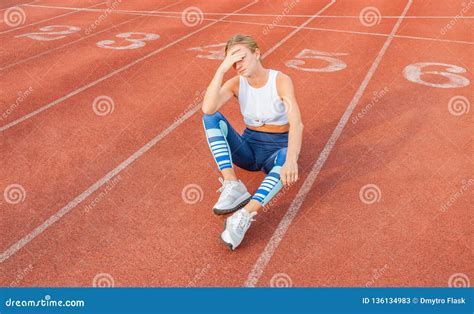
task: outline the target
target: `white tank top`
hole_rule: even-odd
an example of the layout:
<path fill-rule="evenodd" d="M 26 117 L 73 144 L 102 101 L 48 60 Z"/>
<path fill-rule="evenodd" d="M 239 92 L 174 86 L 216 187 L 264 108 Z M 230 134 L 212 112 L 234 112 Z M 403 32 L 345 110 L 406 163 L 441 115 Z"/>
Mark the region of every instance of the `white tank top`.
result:
<path fill-rule="evenodd" d="M 268 80 L 264 86 L 260 88 L 255 88 L 250 86 L 246 78 L 240 75 L 239 90 L 238 98 L 242 115 L 243 115 L 245 124 L 251 126 L 261 126 L 265 124 L 278 125 L 284 125 L 288 123 L 285 107 L 277 92 L 276 79 L 279 72 L 280 71 L 272 70 L 270 68 Z"/>

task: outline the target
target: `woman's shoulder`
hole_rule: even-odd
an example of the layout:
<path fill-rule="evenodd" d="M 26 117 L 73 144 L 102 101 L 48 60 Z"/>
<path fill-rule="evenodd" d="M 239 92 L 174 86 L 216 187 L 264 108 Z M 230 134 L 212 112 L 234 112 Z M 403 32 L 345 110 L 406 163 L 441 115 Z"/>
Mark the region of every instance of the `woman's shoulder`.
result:
<path fill-rule="evenodd" d="M 277 87 L 279 87 L 286 84 L 291 84 L 292 81 L 290 76 L 287 74 L 281 71 L 273 70 L 278 72 L 276 76 L 276 81 Z"/>
<path fill-rule="evenodd" d="M 235 76 L 229 79 L 231 89 L 235 97 L 239 97 L 238 96 L 240 81 L 240 75 L 235 75 Z"/>

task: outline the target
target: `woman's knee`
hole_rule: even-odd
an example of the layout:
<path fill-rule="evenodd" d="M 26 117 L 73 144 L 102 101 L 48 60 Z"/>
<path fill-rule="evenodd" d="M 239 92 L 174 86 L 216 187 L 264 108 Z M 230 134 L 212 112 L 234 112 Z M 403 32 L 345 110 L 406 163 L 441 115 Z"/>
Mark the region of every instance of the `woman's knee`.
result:
<path fill-rule="evenodd" d="M 204 114 L 202 118 L 205 123 L 209 123 L 216 122 L 218 123 L 219 121 L 224 119 L 224 117 L 220 112 L 216 112 L 213 114 Z"/>
<path fill-rule="evenodd" d="M 279 150 L 277 155 L 275 159 L 275 165 L 280 166 L 281 166 L 285 163 L 287 154 L 287 147 L 286 147 Z"/>

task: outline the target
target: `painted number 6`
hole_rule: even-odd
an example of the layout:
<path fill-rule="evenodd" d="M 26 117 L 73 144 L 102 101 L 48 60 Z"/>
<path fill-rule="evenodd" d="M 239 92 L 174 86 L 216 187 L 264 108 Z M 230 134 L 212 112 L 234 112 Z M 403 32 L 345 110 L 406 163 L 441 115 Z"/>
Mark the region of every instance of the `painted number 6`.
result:
<path fill-rule="evenodd" d="M 441 88 L 459 88 L 464 87 L 469 85 L 470 83 L 469 79 L 457 74 L 460 73 L 465 73 L 466 69 L 455 65 L 440 63 L 425 63 L 417 63 L 406 66 L 403 72 L 404 75 L 407 80 L 416 83 L 432 87 Z M 422 75 L 438 75 L 446 78 L 449 82 L 441 83 L 432 83 L 422 79 Z M 440 66 L 445 68 L 445 71 L 433 71 L 435 70 L 428 71 L 424 69 L 429 66 Z"/>
<path fill-rule="evenodd" d="M 129 32 L 125 33 L 121 33 L 115 36 L 118 38 L 123 38 L 131 44 L 123 46 L 113 46 L 117 42 L 114 40 L 105 40 L 97 42 L 97 46 L 101 48 L 112 49 L 119 50 L 134 49 L 140 48 L 146 45 L 145 41 L 155 40 L 159 39 L 160 35 L 150 33 L 134 32 Z M 143 37 L 139 38 L 129 38 L 137 35 Z"/>

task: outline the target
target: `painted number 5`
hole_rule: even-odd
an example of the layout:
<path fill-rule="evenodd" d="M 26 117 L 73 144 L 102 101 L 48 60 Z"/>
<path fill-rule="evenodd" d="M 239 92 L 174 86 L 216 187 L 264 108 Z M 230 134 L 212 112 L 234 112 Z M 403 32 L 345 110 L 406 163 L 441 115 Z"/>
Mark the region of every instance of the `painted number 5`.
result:
<path fill-rule="evenodd" d="M 407 80 L 416 83 L 432 87 L 441 88 L 459 88 L 464 87 L 469 85 L 470 83 L 469 79 L 457 74 L 460 73 L 465 73 L 466 69 L 455 65 L 440 63 L 417 63 L 406 66 L 403 72 L 404 75 Z M 444 77 L 444 81 L 448 81 L 441 83 L 433 83 L 426 80 L 428 75 L 434 75 Z M 445 71 L 426 70 L 425 68 L 430 66 L 437 66 L 445 68 Z M 425 79 L 422 77 L 425 76 Z"/>
<path fill-rule="evenodd" d="M 159 39 L 160 35 L 150 33 L 134 32 L 128 32 L 126 33 L 121 33 L 115 36 L 118 38 L 122 38 L 131 43 L 128 45 L 113 45 L 117 42 L 114 40 L 105 40 L 97 42 L 97 46 L 101 48 L 112 49 L 119 50 L 134 49 L 140 48 L 146 45 L 145 41 L 155 40 Z M 135 38 L 131 38 L 139 36 L 141 37 Z"/>
<path fill-rule="evenodd" d="M 302 71 L 313 72 L 334 72 L 342 70 L 346 68 L 347 64 L 341 60 L 333 57 L 338 56 L 342 56 L 349 55 L 346 53 L 333 53 L 315 50 L 307 49 L 303 49 L 299 54 L 295 56 L 295 59 L 289 60 L 285 63 L 288 67 L 297 69 Z M 325 67 L 302 67 L 306 62 L 300 59 L 315 59 L 322 60 L 328 63 Z"/>

